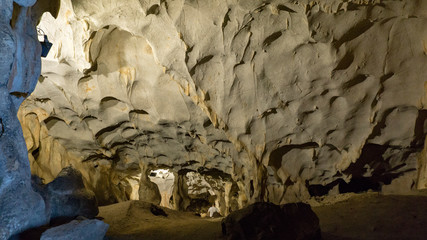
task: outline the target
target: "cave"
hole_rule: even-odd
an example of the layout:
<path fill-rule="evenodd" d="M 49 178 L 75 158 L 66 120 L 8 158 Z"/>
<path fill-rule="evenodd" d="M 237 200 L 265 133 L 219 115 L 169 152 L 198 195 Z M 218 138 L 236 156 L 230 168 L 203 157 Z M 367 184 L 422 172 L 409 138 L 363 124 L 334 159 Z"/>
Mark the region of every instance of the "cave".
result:
<path fill-rule="evenodd" d="M 153 0 L 2 0 L 0 7 L 0 240 L 31 239 L 236 239 L 305 239 L 426 239 L 427 216 L 421 213 L 427 209 L 427 167 L 426 149 L 427 115 L 427 71 L 427 2 L 421 0 Z M 216 217 L 209 217 L 209 209 L 215 209 Z"/>

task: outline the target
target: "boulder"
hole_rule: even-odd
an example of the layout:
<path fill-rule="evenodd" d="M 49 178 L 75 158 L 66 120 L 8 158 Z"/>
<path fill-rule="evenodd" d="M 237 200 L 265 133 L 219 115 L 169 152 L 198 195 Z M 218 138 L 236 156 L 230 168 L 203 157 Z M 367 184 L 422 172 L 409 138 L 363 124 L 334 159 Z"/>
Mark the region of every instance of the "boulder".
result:
<path fill-rule="evenodd" d="M 55 227 L 48 230 L 43 233 L 40 239 L 43 240 L 102 240 L 104 237 L 109 227 L 109 225 L 99 220 L 94 219 L 92 220 L 84 220 L 82 221 L 74 220 L 66 224 Z"/>
<path fill-rule="evenodd" d="M 321 239 L 321 236 L 318 218 L 309 205 L 302 203 L 286 204 L 281 206 L 270 203 L 263 203 L 259 202 L 251 205 L 243 209 L 233 212 L 222 221 L 222 232 L 226 239 L 244 239 L 248 240 L 257 239 L 272 239 L 307 240 Z"/>
<path fill-rule="evenodd" d="M 85 187 L 81 173 L 77 170 L 71 167 L 65 167 L 58 175 L 54 181 L 44 186 L 37 177 L 33 176 L 33 189 L 41 195 L 45 199 L 47 208 L 50 208 L 50 221 L 60 219 L 72 219 L 78 216 L 83 216 L 87 218 L 94 218 L 98 213 L 98 208 L 97 201 L 93 192 L 85 188 Z"/>

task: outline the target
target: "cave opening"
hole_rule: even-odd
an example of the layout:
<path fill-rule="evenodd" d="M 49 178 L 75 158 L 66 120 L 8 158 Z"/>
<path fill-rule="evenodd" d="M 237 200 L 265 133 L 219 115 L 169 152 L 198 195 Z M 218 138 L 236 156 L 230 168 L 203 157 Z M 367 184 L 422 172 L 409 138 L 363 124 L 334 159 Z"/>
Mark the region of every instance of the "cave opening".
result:
<path fill-rule="evenodd" d="M 149 176 L 150 180 L 156 184 L 159 189 L 161 197 L 160 207 L 161 206 L 169 208 L 174 208 L 173 203 L 173 190 L 175 181 L 175 177 L 174 174 L 167 169 L 157 169 L 155 170 L 151 170 Z"/>

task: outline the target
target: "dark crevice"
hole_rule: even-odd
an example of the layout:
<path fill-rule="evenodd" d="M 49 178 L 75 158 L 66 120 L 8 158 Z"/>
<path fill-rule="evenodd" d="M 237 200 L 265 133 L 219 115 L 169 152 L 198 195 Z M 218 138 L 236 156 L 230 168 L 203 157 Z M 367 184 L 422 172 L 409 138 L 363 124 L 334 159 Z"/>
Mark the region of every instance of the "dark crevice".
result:
<path fill-rule="evenodd" d="M 52 100 L 49 98 L 35 98 L 34 100 L 42 103 L 46 103 L 47 102 Z"/>
<path fill-rule="evenodd" d="M 196 65 L 191 69 L 189 73 L 190 73 L 190 74 L 192 77 L 195 73 L 195 71 L 197 67 L 206 63 L 210 61 L 214 56 L 213 55 L 209 55 L 205 57 L 204 57 L 196 63 Z"/>
<path fill-rule="evenodd" d="M 10 94 L 18 98 L 27 98 L 29 94 L 24 92 L 11 92 Z"/>
<path fill-rule="evenodd" d="M 147 11 L 147 16 L 151 14 L 156 15 L 158 15 L 160 12 L 160 6 L 158 4 L 154 4 L 154 5 L 150 7 Z"/>
<path fill-rule="evenodd" d="M 339 98 L 339 96 L 335 96 L 331 97 L 331 98 L 329 102 L 330 106 L 335 102 L 335 100 Z"/>
<path fill-rule="evenodd" d="M 107 96 L 107 97 L 102 98 L 100 102 L 102 104 L 107 103 L 111 101 L 115 102 L 118 101 L 116 102 L 120 102 L 122 101 L 116 98 L 111 96 Z"/>
<path fill-rule="evenodd" d="M 211 123 L 210 119 L 206 120 L 203 124 L 203 127 L 206 128 L 212 125 L 212 121 Z"/>
<path fill-rule="evenodd" d="M 149 113 L 144 110 L 140 109 L 134 109 L 136 110 L 132 110 L 128 113 L 130 114 L 134 113 L 139 114 L 143 114 L 147 115 Z"/>
<path fill-rule="evenodd" d="M 107 127 L 102 129 L 95 134 L 95 138 L 99 138 L 102 134 L 114 131 L 115 130 L 118 128 L 120 128 L 123 124 L 127 122 L 128 121 L 121 121 L 123 122 L 119 122 L 119 123 L 112 126 Z"/>
<path fill-rule="evenodd" d="M 64 122 L 62 123 L 66 124 L 64 120 L 54 116 L 51 116 L 49 117 L 43 121 L 43 122 L 49 131 L 56 123 L 60 122 Z"/>
<path fill-rule="evenodd" d="M 37 148 L 31 152 L 31 153 L 35 160 L 37 160 L 38 157 L 40 152 L 40 148 L 41 147 Z"/>
<path fill-rule="evenodd" d="M 352 79 L 348 81 L 343 84 L 343 89 L 346 90 L 347 90 L 352 87 L 364 82 L 367 79 L 368 75 L 362 74 L 364 75 L 360 74 L 358 75 Z"/>
<path fill-rule="evenodd" d="M 254 194 L 254 189 L 253 180 L 250 180 L 250 196 L 251 198 Z"/>
<path fill-rule="evenodd" d="M 1 128 L 0 137 L 2 137 L 5 131 L 3 123 L 3 119 L 1 118 L 0 117 L 0 122 Z"/>
<path fill-rule="evenodd" d="M 327 94 L 328 92 L 329 94 L 329 90 L 327 89 L 325 90 L 319 95 L 323 96 Z"/>
<path fill-rule="evenodd" d="M 187 173 L 192 172 L 196 172 L 194 170 L 190 169 L 184 169 L 186 168 L 178 170 L 177 174 L 183 176 L 185 176 Z"/>
<path fill-rule="evenodd" d="M 225 180 L 230 180 L 232 179 L 230 174 L 225 173 L 222 171 L 215 168 L 208 169 L 208 168 L 203 167 L 199 167 L 196 171 L 202 175 L 207 175 L 217 179 L 219 178 Z"/>
<path fill-rule="evenodd" d="M 348 52 L 340 61 L 337 66 L 334 70 L 334 71 L 339 70 L 343 70 L 348 68 L 349 67 L 350 67 L 354 60 L 354 55 L 350 52 Z"/>
<path fill-rule="evenodd" d="M 411 146 L 414 147 L 423 147 L 426 135 L 426 130 L 427 110 L 422 110 L 419 110 L 414 129 L 414 139 L 411 143 Z"/>
<path fill-rule="evenodd" d="M 277 9 L 280 11 L 285 11 L 291 13 L 295 13 L 297 12 L 292 9 L 284 5 L 280 4 L 277 6 Z"/>
<path fill-rule="evenodd" d="M 115 155 L 111 157 L 109 157 L 101 153 L 95 153 L 97 154 L 93 154 L 84 159 L 82 162 L 86 162 L 98 160 L 100 159 L 105 160 L 116 162 L 117 162 L 121 159 L 119 157 Z"/>
<path fill-rule="evenodd" d="M 223 32 L 226 26 L 227 26 L 228 22 L 230 22 L 231 19 L 230 19 L 229 15 L 231 11 L 231 9 L 228 9 L 227 13 L 225 14 L 224 19 L 222 25 L 222 30 Z"/>
<path fill-rule="evenodd" d="M 189 53 L 191 53 L 194 47 L 193 45 L 192 47 L 188 48 L 185 53 L 185 63 L 188 63 L 189 59 Z"/>
<path fill-rule="evenodd" d="M 336 40 L 335 47 L 338 48 L 343 44 L 343 43 L 348 42 L 358 37 L 367 31 L 372 27 L 374 23 L 366 19 L 364 19 L 346 32 L 337 42 Z"/>
<path fill-rule="evenodd" d="M 307 180 L 306 185 L 310 195 L 315 197 L 317 196 L 321 196 L 328 195 L 329 191 L 339 184 L 345 183 L 345 181 L 341 179 L 338 179 L 326 185 L 315 184 L 310 186 Z"/>
<path fill-rule="evenodd" d="M 267 110 L 261 114 L 261 118 L 264 118 L 272 114 L 277 114 L 277 109 L 275 108 L 271 108 Z"/>
<path fill-rule="evenodd" d="M 281 31 L 277 31 L 279 32 L 276 32 L 272 34 L 265 39 L 263 43 L 263 48 L 265 48 L 269 46 L 269 45 L 280 37 L 282 36 L 282 32 Z"/>
<path fill-rule="evenodd" d="M 183 164 L 181 164 L 181 167 L 185 167 L 193 165 L 198 163 L 200 162 L 193 160 L 189 160 L 191 161 L 188 161 Z"/>

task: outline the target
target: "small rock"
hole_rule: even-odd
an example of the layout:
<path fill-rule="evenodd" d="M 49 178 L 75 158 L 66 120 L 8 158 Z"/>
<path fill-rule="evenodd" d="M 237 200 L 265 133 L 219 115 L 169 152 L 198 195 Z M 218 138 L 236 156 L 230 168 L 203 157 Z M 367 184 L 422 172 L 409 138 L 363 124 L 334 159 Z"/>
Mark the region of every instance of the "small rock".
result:
<path fill-rule="evenodd" d="M 167 217 L 168 216 L 166 212 L 161 208 L 153 204 L 151 204 L 150 209 L 151 213 L 155 215 L 155 216 L 159 216 L 159 215 Z"/>

